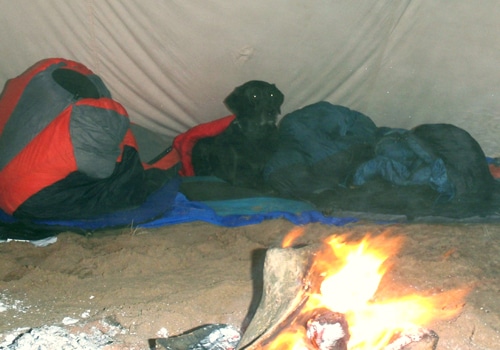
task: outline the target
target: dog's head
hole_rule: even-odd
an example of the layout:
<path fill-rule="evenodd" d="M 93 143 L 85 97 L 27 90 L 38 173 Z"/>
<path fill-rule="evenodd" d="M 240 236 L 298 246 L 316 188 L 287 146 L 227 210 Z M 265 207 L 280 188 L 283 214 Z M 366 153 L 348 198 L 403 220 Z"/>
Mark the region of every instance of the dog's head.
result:
<path fill-rule="evenodd" d="M 236 115 L 237 122 L 244 128 L 248 126 L 253 129 L 263 127 L 261 128 L 273 127 L 276 125 L 277 117 L 281 112 L 280 108 L 284 100 L 284 95 L 275 85 L 262 81 L 253 80 L 235 88 L 233 92 L 223 100 L 228 109 Z"/>

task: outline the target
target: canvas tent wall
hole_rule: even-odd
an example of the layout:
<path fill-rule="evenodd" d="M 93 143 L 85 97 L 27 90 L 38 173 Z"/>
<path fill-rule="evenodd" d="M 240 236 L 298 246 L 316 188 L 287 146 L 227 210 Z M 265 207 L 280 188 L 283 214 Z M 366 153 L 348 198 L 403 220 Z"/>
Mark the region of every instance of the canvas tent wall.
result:
<path fill-rule="evenodd" d="M 259 79 L 275 83 L 285 94 L 284 114 L 313 102 L 325 100 L 361 111 L 372 118 L 379 125 L 408 128 L 422 123 L 437 122 L 453 123 L 469 131 L 480 143 L 487 155 L 499 155 L 500 113 L 500 4 L 497 0 L 458 1 L 408 0 L 397 1 L 339 0 L 324 1 L 278 0 L 273 1 L 181 0 L 87 0 L 77 1 L 55 0 L 0 0 L 0 84 L 22 72 L 37 61 L 47 57 L 62 57 L 82 62 L 103 78 L 114 97 L 126 107 L 132 121 L 169 139 L 196 124 L 230 114 L 221 102 L 233 88 L 246 80 Z"/>

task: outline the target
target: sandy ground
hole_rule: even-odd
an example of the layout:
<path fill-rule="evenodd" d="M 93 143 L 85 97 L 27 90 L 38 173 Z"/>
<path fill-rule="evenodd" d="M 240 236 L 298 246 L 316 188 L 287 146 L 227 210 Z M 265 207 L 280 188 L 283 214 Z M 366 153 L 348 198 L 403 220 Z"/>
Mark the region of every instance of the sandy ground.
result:
<path fill-rule="evenodd" d="M 271 220 L 258 225 L 236 228 L 225 228 L 203 223 L 184 224 L 156 229 L 122 229 L 85 236 L 69 233 L 59 235 L 56 243 L 43 247 L 35 247 L 31 243 L 11 242 L 0 244 L 0 348 L 8 349 L 15 334 L 26 332 L 26 327 L 57 326 L 71 334 L 85 334 L 98 333 L 107 339 L 94 348 L 117 349 L 148 349 L 148 339 L 175 335 L 204 324 L 225 323 L 240 328 L 247 323 L 249 311 L 256 305 L 261 288 L 262 266 L 266 248 L 279 246 L 282 239 L 294 226 L 285 220 Z M 361 236 L 367 233 L 377 234 L 391 227 L 393 234 L 404 235 L 405 242 L 388 277 L 417 290 L 445 290 L 467 286 L 472 286 L 462 313 L 450 321 L 440 322 L 429 326 L 440 335 L 438 349 L 500 349 L 500 225 L 465 224 L 427 225 L 422 224 L 385 226 L 360 223 L 344 227 L 337 227 L 314 224 L 307 225 L 305 234 L 298 241 L 302 243 L 315 243 L 327 235 L 351 232 Z"/>

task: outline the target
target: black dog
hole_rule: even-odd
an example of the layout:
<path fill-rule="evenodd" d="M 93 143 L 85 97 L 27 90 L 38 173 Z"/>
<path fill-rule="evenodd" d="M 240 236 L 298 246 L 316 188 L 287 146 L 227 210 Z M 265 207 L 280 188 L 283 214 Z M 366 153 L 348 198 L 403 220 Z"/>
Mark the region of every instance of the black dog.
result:
<path fill-rule="evenodd" d="M 197 142 L 192 151 L 192 165 L 197 176 L 215 176 L 226 181 L 231 185 L 259 190 L 264 190 L 264 183 L 262 173 L 264 166 L 275 151 L 278 143 L 277 122 L 277 116 L 281 113 L 280 108 L 284 100 L 284 95 L 274 84 L 253 80 L 235 88 L 233 92 L 224 100 L 225 105 L 236 117 L 226 130 L 217 136 L 204 138 Z"/>

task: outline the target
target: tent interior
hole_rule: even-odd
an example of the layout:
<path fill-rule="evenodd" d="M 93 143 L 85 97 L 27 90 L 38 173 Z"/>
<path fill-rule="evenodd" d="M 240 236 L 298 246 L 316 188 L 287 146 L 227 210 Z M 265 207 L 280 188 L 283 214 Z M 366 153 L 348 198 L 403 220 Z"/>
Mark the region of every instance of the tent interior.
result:
<path fill-rule="evenodd" d="M 81 62 L 102 77 L 116 99 L 125 106 L 133 122 L 168 139 L 197 124 L 229 115 L 222 101 L 234 87 L 254 78 L 277 84 L 285 96 L 282 115 L 314 102 L 324 100 L 343 105 L 368 115 L 379 125 L 408 128 L 422 123 L 449 122 L 466 129 L 478 140 L 487 155 L 499 155 L 497 144 L 499 110 L 498 61 L 499 54 L 498 21 L 499 5 L 492 1 L 437 4 L 429 1 L 379 1 L 369 4 L 363 1 L 308 2 L 296 1 L 276 1 L 272 3 L 238 1 L 230 4 L 217 1 L 163 2 L 149 1 L 138 3 L 134 1 L 106 2 L 83 1 L 73 5 L 63 1 L 52 0 L 42 3 L 23 1 L 2 4 L 1 58 L 0 83 L 15 77 L 39 60 L 49 57 L 63 57 Z"/>
<path fill-rule="evenodd" d="M 333 1 L 263 0 L 247 1 L 199 0 L 183 1 L 135 0 L 109 1 L 19 0 L 0 3 L 0 87 L 43 58 L 60 57 L 80 62 L 102 78 L 114 98 L 127 109 L 143 160 L 149 160 L 170 145 L 176 136 L 197 125 L 230 115 L 222 100 L 236 87 L 249 80 L 261 80 L 276 84 L 285 96 L 280 117 L 321 100 L 344 106 L 369 116 L 378 126 L 409 129 L 424 123 L 451 123 L 471 133 L 488 157 L 500 157 L 498 138 L 500 131 L 500 2 L 493 0 L 440 2 L 425 0 Z M 79 235 L 69 232 L 61 234 L 53 244 L 40 248 L 25 242 L 0 243 L 1 258 L 0 267 L 0 344 L 16 350 L 12 334 L 23 334 L 23 327 L 35 328 L 45 325 L 61 325 L 84 333 L 99 332 L 103 338 L 113 332 L 113 349 L 147 349 L 147 339 L 179 334 L 203 324 L 227 323 L 243 329 L 256 303 L 263 256 L 262 251 L 277 244 L 296 224 L 280 217 L 232 228 L 201 221 L 156 227 L 130 227 Z M 424 290 L 450 289 L 466 285 L 472 289 L 459 316 L 432 325 L 440 336 L 439 349 L 496 349 L 500 341 L 500 276 L 500 227 L 494 223 L 444 223 L 434 224 L 369 222 L 303 223 L 306 233 L 301 243 L 313 243 L 330 234 L 353 232 L 380 233 L 388 229 L 407 238 L 403 252 L 397 255 L 390 279 Z M 68 317 L 76 322 L 61 322 Z"/>

